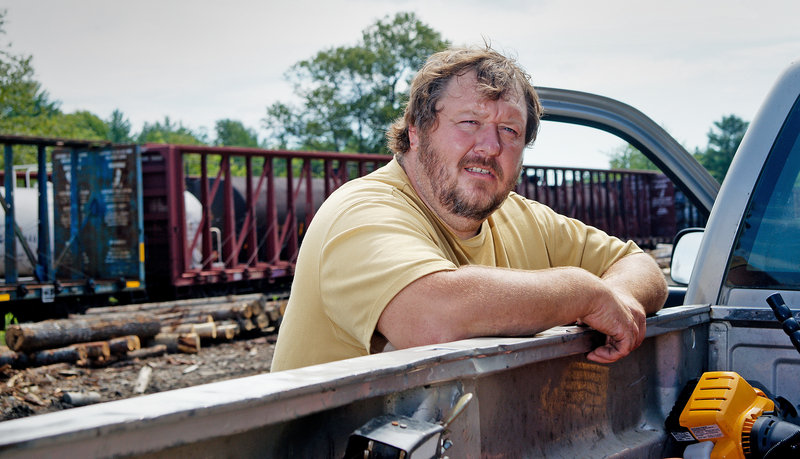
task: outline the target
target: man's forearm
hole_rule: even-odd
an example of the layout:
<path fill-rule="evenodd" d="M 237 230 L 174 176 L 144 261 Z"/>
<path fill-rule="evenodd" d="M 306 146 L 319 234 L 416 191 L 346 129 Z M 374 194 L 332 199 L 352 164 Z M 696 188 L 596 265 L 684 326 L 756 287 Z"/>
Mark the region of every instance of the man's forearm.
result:
<path fill-rule="evenodd" d="M 635 298 L 643 307 L 646 314 L 653 314 L 663 307 L 668 294 L 667 285 L 663 274 L 657 264 L 649 255 L 642 253 L 629 255 L 619 260 L 610 267 L 600 278 L 614 289 L 619 289 Z"/>
<path fill-rule="evenodd" d="M 500 336 L 531 335 L 548 328 L 573 322 L 611 300 L 606 287 L 599 278 L 579 268 L 558 268 L 536 271 L 525 271 L 475 266 L 466 266 L 457 270 L 434 273 L 415 281 L 399 293 L 385 309 L 378 323 L 378 330 L 397 348 L 449 341 L 477 336 Z"/>
<path fill-rule="evenodd" d="M 667 292 L 665 279 L 651 257 L 645 254 L 633 254 L 619 260 L 600 277 L 576 267 L 554 268 L 536 271 L 526 271 L 477 266 L 465 266 L 453 271 L 437 272 L 419 279 L 406 287 L 387 305 L 379 319 L 377 329 L 397 348 L 444 342 L 479 336 L 508 336 L 531 335 L 551 327 L 579 321 L 607 335 L 606 344 L 592 351 L 587 357 L 597 362 L 612 362 L 626 355 L 641 344 L 645 336 L 645 315 L 658 311 L 663 305 Z"/>

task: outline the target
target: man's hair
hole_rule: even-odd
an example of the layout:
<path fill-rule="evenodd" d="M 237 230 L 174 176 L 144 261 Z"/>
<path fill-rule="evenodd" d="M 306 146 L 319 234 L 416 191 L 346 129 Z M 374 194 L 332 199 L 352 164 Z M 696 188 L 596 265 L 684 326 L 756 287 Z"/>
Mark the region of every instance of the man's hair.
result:
<path fill-rule="evenodd" d="M 388 130 L 386 135 L 389 149 L 400 159 L 410 148 L 408 128 L 412 125 L 422 132 L 428 132 L 436 126 L 438 110 L 437 106 L 449 81 L 455 76 L 461 76 L 473 70 L 477 73 L 478 89 L 487 100 L 498 100 L 515 94 L 521 90 L 527 106 L 527 119 L 525 133 L 525 145 L 529 144 L 535 140 L 539 125 L 542 109 L 539 99 L 530 81 L 530 76 L 514 61 L 487 46 L 483 48 L 451 48 L 431 55 L 412 81 L 409 93 L 409 99 L 403 117 L 396 120 Z"/>

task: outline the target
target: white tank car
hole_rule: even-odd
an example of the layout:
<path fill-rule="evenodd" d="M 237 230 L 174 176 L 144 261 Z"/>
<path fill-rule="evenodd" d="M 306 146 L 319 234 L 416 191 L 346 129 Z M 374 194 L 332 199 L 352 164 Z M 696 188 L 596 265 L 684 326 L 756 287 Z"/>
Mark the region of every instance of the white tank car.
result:
<path fill-rule="evenodd" d="M 38 188 L 15 188 L 13 193 L 15 205 L 15 219 L 31 251 L 37 257 L 38 245 L 38 219 L 39 197 Z M 33 272 L 33 267 L 22 246 L 21 242 L 17 239 L 16 244 L 16 252 L 17 270 L 19 276 L 31 276 Z M 0 210 L 0 257 L 5 261 L 5 213 Z M 52 185 L 48 183 L 48 207 L 51 211 L 51 217 L 49 221 L 49 226 L 51 246 L 51 254 L 54 234 L 52 213 L 53 203 L 53 194 Z M 5 275 L 5 262 L 0 262 L 0 275 Z M 0 186 L 0 195 L 5 196 L 5 189 Z"/>
<path fill-rule="evenodd" d="M 38 188 L 16 188 L 14 192 L 15 210 L 15 219 L 23 234 L 26 241 L 34 256 L 38 256 Z M 189 244 L 200 225 L 202 217 L 202 206 L 198 199 L 188 191 L 184 191 L 187 238 Z M 17 239 L 16 255 L 18 276 L 33 276 L 33 267 L 25 253 L 21 243 Z M 51 258 L 54 238 L 53 221 L 53 197 L 52 186 L 48 183 L 48 207 L 50 211 L 49 226 L 50 232 Z M 0 259 L 5 260 L 5 214 L 0 211 Z M 198 242 L 192 253 L 192 262 L 195 267 L 200 267 L 202 260 L 201 243 L 203 237 L 199 237 Z M 5 263 L 0 261 L 0 276 L 5 275 Z M 4 189 L 0 186 L 0 195 L 6 196 Z"/>
<path fill-rule="evenodd" d="M 200 226 L 203 213 L 202 205 L 198 199 L 188 190 L 184 190 L 184 200 L 186 224 L 186 233 L 187 247 L 191 244 L 195 234 Z M 200 235 L 192 252 L 192 268 L 198 268 L 202 266 L 202 235 Z"/>

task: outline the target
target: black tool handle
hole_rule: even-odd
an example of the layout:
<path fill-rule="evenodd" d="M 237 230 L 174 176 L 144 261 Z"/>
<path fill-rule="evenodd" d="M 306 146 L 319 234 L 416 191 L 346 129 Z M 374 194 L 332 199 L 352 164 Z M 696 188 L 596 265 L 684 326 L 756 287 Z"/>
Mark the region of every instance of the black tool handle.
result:
<path fill-rule="evenodd" d="M 767 299 L 767 302 L 773 311 L 785 332 L 789 337 L 796 349 L 800 352 L 800 325 L 793 315 L 791 310 L 785 303 L 782 297 L 779 293 L 771 294 Z"/>

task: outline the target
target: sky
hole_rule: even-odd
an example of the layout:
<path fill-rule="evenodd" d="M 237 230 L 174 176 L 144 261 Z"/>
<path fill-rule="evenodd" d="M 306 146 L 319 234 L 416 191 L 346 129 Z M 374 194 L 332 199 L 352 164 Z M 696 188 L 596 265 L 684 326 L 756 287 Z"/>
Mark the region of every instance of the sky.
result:
<path fill-rule="evenodd" d="M 283 75 L 291 65 L 333 46 L 352 46 L 359 42 L 362 30 L 383 17 L 408 10 L 455 45 L 481 45 L 485 40 L 502 53 L 515 57 L 531 76 L 534 85 L 579 90 L 614 98 L 641 110 L 669 132 L 690 151 L 707 146 L 707 131 L 724 116 L 734 114 L 750 122 L 775 80 L 792 61 L 800 58 L 800 2 L 793 0 L 709 0 L 705 1 L 593 0 L 495 0 L 490 2 L 471 0 L 136 0 L 3 0 L 0 9 L 7 10 L 4 42 L 12 42 L 12 53 L 32 55 L 37 79 L 66 113 L 85 109 L 107 120 L 115 108 L 123 111 L 137 133 L 145 122 L 163 121 L 165 116 L 194 130 L 205 130 L 212 139 L 215 120 L 238 119 L 264 137 L 261 121 L 269 104 L 292 100 L 292 88 Z M 609 155 L 625 144 L 609 134 L 544 122 L 535 146 L 526 152 L 526 164 L 605 168 Z"/>

